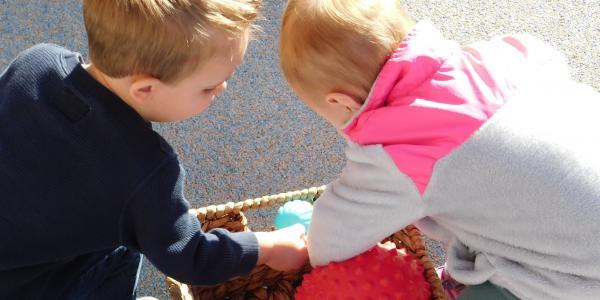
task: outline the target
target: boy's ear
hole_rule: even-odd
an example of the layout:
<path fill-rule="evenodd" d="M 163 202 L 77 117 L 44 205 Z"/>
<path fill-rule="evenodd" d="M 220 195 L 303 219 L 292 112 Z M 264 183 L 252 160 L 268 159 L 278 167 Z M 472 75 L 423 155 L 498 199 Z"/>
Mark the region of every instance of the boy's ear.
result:
<path fill-rule="evenodd" d="M 347 94 L 335 92 L 331 92 L 326 95 L 326 102 L 330 105 L 341 106 L 346 110 L 353 113 L 357 112 L 361 108 L 362 104 L 353 97 Z"/>
<path fill-rule="evenodd" d="M 129 88 L 129 93 L 132 98 L 137 102 L 144 102 L 150 99 L 156 90 L 162 83 L 160 80 L 154 77 L 146 75 L 134 75 L 131 84 Z"/>

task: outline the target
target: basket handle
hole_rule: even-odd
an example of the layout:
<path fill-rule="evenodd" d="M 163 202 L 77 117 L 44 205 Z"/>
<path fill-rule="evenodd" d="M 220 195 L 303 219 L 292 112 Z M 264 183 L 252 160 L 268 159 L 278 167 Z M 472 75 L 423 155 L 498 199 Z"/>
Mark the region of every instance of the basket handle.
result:
<path fill-rule="evenodd" d="M 287 192 L 274 195 L 266 196 L 259 198 L 249 199 L 238 202 L 229 202 L 225 204 L 213 205 L 196 209 L 190 209 L 189 212 L 197 216 L 200 221 L 210 220 L 224 216 L 231 213 L 236 214 L 240 212 L 244 212 L 251 209 L 256 209 L 281 204 L 293 200 L 304 200 L 313 202 L 325 191 L 325 186 L 321 186 L 319 187 L 313 187 L 306 189 Z"/>

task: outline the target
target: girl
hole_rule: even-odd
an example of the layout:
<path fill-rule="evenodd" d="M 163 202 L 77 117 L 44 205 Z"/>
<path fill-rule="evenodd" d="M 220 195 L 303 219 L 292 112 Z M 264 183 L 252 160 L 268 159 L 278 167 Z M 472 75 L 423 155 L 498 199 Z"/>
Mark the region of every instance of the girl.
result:
<path fill-rule="evenodd" d="M 444 243 L 447 254 L 447 272 L 458 282 L 471 286 L 462 296 L 491 299 L 490 293 L 500 298 L 549 299 L 596 299 L 600 293 L 600 207 L 600 119 L 595 115 L 600 109 L 600 98 L 595 91 L 572 80 L 562 56 L 548 46 L 528 35 L 501 36 L 464 47 L 444 38 L 432 24 L 425 22 L 414 24 L 397 0 L 290 0 L 284 13 L 280 45 L 282 68 L 292 88 L 308 106 L 338 129 L 348 140 L 347 165 L 339 179 L 332 183 L 316 204 L 308 238 L 311 263 L 315 266 L 345 260 L 367 250 L 380 240 L 413 222 L 426 234 Z"/>

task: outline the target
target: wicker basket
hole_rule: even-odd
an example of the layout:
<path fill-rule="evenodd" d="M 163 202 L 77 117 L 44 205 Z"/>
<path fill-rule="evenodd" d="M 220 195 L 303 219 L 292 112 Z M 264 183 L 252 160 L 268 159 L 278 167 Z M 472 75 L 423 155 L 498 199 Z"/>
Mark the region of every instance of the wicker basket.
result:
<path fill-rule="evenodd" d="M 296 287 L 301 283 L 302 275 L 310 270 L 310 265 L 305 266 L 302 270 L 293 272 L 279 272 L 263 265 L 257 267 L 247 276 L 237 277 L 217 286 L 190 286 L 178 282 L 171 278 L 167 278 L 167 285 L 171 299 L 184 300 L 229 299 L 261 299 L 276 300 L 293 299 Z M 326 187 L 314 188 L 251 199 L 235 203 L 232 202 L 216 206 L 210 206 L 189 211 L 196 214 L 202 225 L 202 229 L 206 231 L 215 228 L 224 228 L 235 232 L 248 231 L 247 220 L 242 212 L 251 209 L 256 209 L 280 205 L 288 201 L 299 199 L 312 201 L 316 200 Z M 424 244 L 419 231 L 415 226 L 411 225 L 397 232 L 383 241 L 393 241 L 398 249 L 404 249 L 422 261 L 424 266 L 424 276 L 431 285 L 432 290 L 431 299 L 438 300 L 446 299 L 445 293 Z"/>

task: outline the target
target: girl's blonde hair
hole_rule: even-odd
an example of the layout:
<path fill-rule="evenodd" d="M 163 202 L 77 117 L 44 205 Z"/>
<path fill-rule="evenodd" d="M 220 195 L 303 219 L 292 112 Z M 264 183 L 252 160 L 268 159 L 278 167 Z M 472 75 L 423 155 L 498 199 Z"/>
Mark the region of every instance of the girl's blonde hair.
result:
<path fill-rule="evenodd" d="M 320 97 L 329 92 L 342 92 L 350 94 L 361 101 L 365 100 L 373 83 L 386 59 L 399 45 L 413 23 L 406 13 L 402 4 L 397 0 L 289 0 L 283 16 L 280 44 L 281 65 L 286 78 L 295 89 L 300 89 L 304 94 L 313 97 Z"/>
<path fill-rule="evenodd" d="M 258 15 L 261 0 L 84 0 L 83 6 L 85 25 L 88 35 L 90 58 L 97 68 L 108 75 L 117 78 L 138 74 L 148 74 L 167 82 L 174 82 L 196 70 L 202 63 L 213 56 L 224 45 L 224 41 L 241 37 Z"/>

